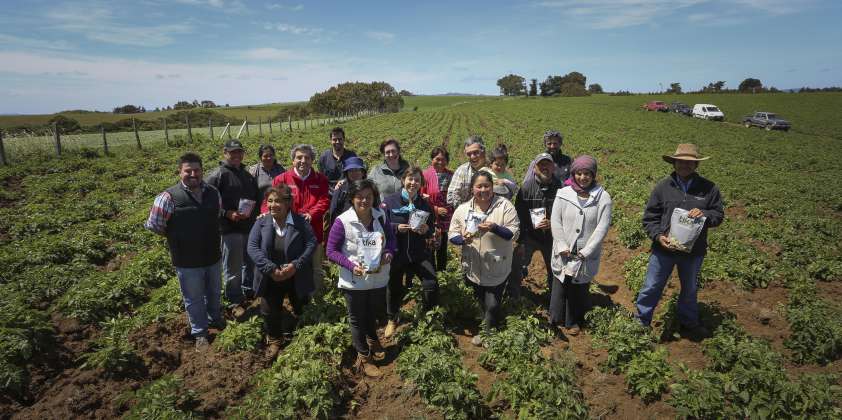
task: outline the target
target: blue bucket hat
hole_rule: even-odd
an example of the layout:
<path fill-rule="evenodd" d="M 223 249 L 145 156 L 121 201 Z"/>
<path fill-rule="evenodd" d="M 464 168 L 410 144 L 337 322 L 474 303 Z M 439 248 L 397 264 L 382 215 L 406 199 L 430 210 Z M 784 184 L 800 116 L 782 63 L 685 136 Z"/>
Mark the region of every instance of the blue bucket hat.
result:
<path fill-rule="evenodd" d="M 343 173 L 353 169 L 359 169 L 364 171 L 366 170 L 364 161 L 358 157 L 349 157 L 343 161 Z"/>

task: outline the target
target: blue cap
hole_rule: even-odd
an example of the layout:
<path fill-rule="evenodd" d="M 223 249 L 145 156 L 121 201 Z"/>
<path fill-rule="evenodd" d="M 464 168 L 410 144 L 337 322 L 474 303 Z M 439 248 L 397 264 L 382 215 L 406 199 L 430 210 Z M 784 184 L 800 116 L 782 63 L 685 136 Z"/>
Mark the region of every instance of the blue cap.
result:
<path fill-rule="evenodd" d="M 365 163 L 361 158 L 357 157 L 349 157 L 343 161 L 343 173 L 350 170 L 355 169 L 365 170 Z"/>

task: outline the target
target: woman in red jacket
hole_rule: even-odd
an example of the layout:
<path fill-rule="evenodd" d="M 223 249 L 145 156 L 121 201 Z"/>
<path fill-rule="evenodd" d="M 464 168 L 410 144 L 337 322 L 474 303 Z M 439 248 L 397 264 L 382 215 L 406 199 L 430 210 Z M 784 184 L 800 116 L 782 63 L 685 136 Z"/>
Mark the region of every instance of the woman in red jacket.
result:
<path fill-rule="evenodd" d="M 438 146 L 431 150 L 431 165 L 423 173 L 425 183 L 420 192 L 429 196 L 429 202 L 432 206 L 436 219 L 436 231 L 434 237 L 435 250 L 433 250 L 436 271 L 441 271 L 445 269 L 447 260 L 447 241 L 444 237 L 449 228 L 450 222 L 454 209 L 446 201 L 447 192 L 453 173 L 448 167 L 449 161 L 449 153 L 444 147 Z"/>

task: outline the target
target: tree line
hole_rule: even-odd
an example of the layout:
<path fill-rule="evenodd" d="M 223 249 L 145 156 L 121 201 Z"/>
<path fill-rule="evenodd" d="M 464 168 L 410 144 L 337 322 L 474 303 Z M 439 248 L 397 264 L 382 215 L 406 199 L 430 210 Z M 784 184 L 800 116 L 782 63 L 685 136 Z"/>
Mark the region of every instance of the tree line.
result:
<path fill-rule="evenodd" d="M 520 75 L 510 74 L 504 76 L 497 80 L 497 85 L 500 89 L 500 93 L 505 96 L 538 96 L 540 87 L 540 96 L 586 96 L 592 94 L 603 93 L 603 89 L 598 83 L 594 83 L 586 87 L 587 77 L 579 72 L 573 71 L 563 76 L 553 75 L 549 75 L 544 81 L 539 84 L 537 79 L 531 79 L 527 91 L 526 79 Z"/>
<path fill-rule="evenodd" d="M 195 99 L 191 102 L 185 100 L 179 101 L 173 105 L 160 108 L 156 107 L 153 111 L 157 112 L 165 110 L 181 110 L 199 108 L 213 108 L 220 107 L 214 101 L 206 100 L 199 101 Z M 147 112 L 146 107 L 129 104 L 113 108 L 113 114 L 128 114 L 143 113 Z M 229 104 L 225 104 L 224 107 L 229 107 Z"/>

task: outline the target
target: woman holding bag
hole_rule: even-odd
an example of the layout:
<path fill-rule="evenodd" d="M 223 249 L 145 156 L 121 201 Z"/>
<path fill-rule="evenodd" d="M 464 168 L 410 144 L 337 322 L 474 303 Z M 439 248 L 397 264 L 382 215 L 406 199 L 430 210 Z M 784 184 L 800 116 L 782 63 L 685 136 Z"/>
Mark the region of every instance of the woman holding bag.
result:
<path fill-rule="evenodd" d="M 346 303 L 353 344 L 358 354 L 355 367 L 369 377 L 381 377 L 380 369 L 372 363 L 372 359 L 381 360 L 386 357 L 376 332 L 376 319 L 384 313 L 386 287 L 389 280 L 390 265 L 397 248 L 394 232 L 391 227 L 388 213 L 378 208 L 376 204 L 380 201 L 377 188 L 370 178 L 350 182 L 348 194 L 352 207 L 340 215 L 331 227 L 327 243 L 327 257 L 340 267 L 338 286 L 344 295 Z"/>
<path fill-rule="evenodd" d="M 576 158 L 571 166 L 571 175 L 569 185 L 559 190 L 554 201 L 551 216 L 551 228 L 553 240 L 553 247 L 551 264 L 554 278 L 561 282 L 551 287 L 550 314 L 550 322 L 554 325 L 563 325 L 570 335 L 578 335 L 586 313 L 590 308 L 589 284 L 598 272 L 603 242 L 609 228 L 612 208 L 611 196 L 596 182 L 597 162 L 592 156 L 584 155 Z"/>

